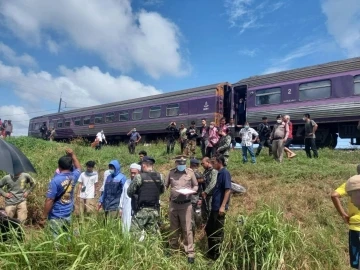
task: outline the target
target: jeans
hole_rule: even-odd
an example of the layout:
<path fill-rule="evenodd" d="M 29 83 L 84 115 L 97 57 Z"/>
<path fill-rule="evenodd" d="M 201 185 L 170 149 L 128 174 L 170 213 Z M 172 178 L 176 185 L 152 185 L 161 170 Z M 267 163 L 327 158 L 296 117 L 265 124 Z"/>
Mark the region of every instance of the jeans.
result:
<path fill-rule="evenodd" d="M 312 158 L 310 149 L 311 150 L 313 151 L 313 154 L 315 158 L 318 158 L 318 153 L 316 145 L 315 138 L 305 138 L 305 150 L 308 158 Z"/>
<path fill-rule="evenodd" d="M 211 211 L 206 225 L 205 229 L 208 239 L 208 256 L 213 259 L 217 259 L 219 257 L 220 253 L 220 246 L 223 239 L 224 234 L 224 230 L 225 216 L 221 216 L 219 215 L 219 211 Z"/>
<path fill-rule="evenodd" d="M 175 143 L 175 139 L 168 139 L 167 142 L 167 154 L 173 153 L 174 151 Z"/>
<path fill-rule="evenodd" d="M 253 146 L 252 145 L 250 146 L 242 146 L 242 149 L 243 161 L 245 164 L 248 160 L 247 157 L 247 153 L 248 151 L 251 157 L 251 161 L 252 163 L 256 163 L 256 160 L 255 155 L 253 150 Z"/>
<path fill-rule="evenodd" d="M 272 148 L 271 141 L 269 139 L 265 138 L 260 138 L 259 146 L 258 146 L 257 150 L 256 155 L 259 155 L 263 147 L 266 146 L 269 148 L 269 156 L 273 155 L 272 154 Z"/>
<path fill-rule="evenodd" d="M 135 154 L 135 152 L 136 142 L 132 141 L 129 141 L 128 145 L 128 149 L 130 154 Z"/>
<path fill-rule="evenodd" d="M 206 142 L 203 138 L 201 141 L 201 149 L 202 157 L 205 157 L 206 155 Z"/>

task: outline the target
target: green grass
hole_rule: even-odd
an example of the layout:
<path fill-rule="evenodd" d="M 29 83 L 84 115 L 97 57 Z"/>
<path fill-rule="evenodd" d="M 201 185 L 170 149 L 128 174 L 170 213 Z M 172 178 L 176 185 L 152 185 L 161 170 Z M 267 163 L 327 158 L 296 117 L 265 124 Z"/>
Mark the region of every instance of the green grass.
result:
<path fill-rule="evenodd" d="M 38 183 L 36 190 L 28 199 L 30 223 L 25 229 L 26 239 L 25 243 L 12 242 L 0 244 L 0 269 L 233 269 L 348 269 L 347 240 L 347 227 L 337 214 L 330 200 L 330 192 L 356 173 L 356 166 L 360 159 L 360 153 L 356 151 L 334 151 L 326 149 L 320 151 L 320 159 L 308 160 L 303 151 L 297 151 L 298 156 L 292 161 L 285 160 L 283 164 L 276 163 L 263 152 L 257 160 L 257 164 L 242 164 L 240 150 L 231 153 L 229 168 L 234 180 L 247 188 L 248 192 L 243 196 L 233 195 L 227 217 L 221 257 L 215 262 L 208 261 L 204 256 L 206 239 L 201 236 L 199 231 L 196 235 L 196 263 L 191 267 L 187 265 L 186 255 L 177 252 L 170 258 L 163 255 L 166 249 L 166 235 L 161 239 L 153 237 L 141 243 L 122 235 L 120 224 L 115 222 L 104 226 L 102 212 L 82 223 L 75 217 L 73 226 L 80 231 L 80 235 L 64 234 L 59 237 L 57 249 L 48 230 L 41 230 L 35 227 L 41 213 L 48 183 L 57 166 L 57 161 L 67 147 L 72 147 L 83 165 L 89 160 L 95 160 L 100 174 L 106 169 L 110 160 L 117 159 L 121 162 L 124 173 L 128 174 L 128 166 L 133 162 L 137 162 L 138 157 L 129 155 L 125 145 L 104 147 L 101 151 L 95 151 L 79 139 L 70 145 L 50 142 L 25 137 L 8 140 L 16 145 L 27 155 L 34 165 L 38 173 L 34 176 Z M 137 150 L 144 149 L 156 159 L 156 169 L 165 174 L 173 165 L 172 157 L 165 154 L 165 144 L 159 143 L 148 146 L 138 146 Z M 168 192 L 162 198 L 162 216 L 167 227 L 167 204 Z"/>

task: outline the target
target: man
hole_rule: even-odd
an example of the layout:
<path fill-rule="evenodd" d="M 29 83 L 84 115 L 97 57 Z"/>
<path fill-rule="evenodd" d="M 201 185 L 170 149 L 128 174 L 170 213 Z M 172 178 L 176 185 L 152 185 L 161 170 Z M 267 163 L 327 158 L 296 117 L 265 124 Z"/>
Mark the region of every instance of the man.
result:
<path fill-rule="evenodd" d="M 207 126 L 206 119 L 204 118 L 200 121 L 202 121 L 202 125 L 200 129 L 201 143 L 201 151 L 203 158 L 206 154 L 206 148 L 208 141 L 208 132 L 209 128 Z"/>
<path fill-rule="evenodd" d="M 230 118 L 230 122 L 227 126 L 229 130 L 228 134 L 231 136 L 231 148 L 233 151 L 236 145 L 236 127 L 237 127 L 234 122 L 234 118 Z"/>
<path fill-rule="evenodd" d="M 244 125 L 244 124 L 246 120 L 246 107 L 245 102 L 243 98 L 241 98 L 240 97 L 239 102 L 237 106 L 238 110 L 238 124 L 240 125 Z"/>
<path fill-rule="evenodd" d="M 262 122 L 258 127 L 259 141 L 258 139 L 259 145 L 257 149 L 256 155 L 257 157 L 260 153 L 263 147 L 266 146 L 269 148 L 269 156 L 273 155 L 272 154 L 272 146 L 270 140 L 271 129 L 269 124 L 268 123 L 268 118 L 266 117 L 262 117 L 263 124 Z"/>
<path fill-rule="evenodd" d="M 130 154 L 135 154 L 135 150 L 137 143 L 141 140 L 141 136 L 140 135 L 136 130 L 136 128 L 134 128 L 126 135 L 130 136 L 130 139 L 128 145 L 128 149 Z"/>
<path fill-rule="evenodd" d="M 98 179 L 98 174 L 95 170 L 94 172 L 95 162 L 93 161 L 88 161 L 86 164 L 86 171 L 82 173 L 81 174 L 78 181 L 79 183 L 79 188 L 78 186 L 80 201 L 80 213 L 87 215 L 96 210 L 97 202 L 96 204 L 95 193 L 97 189 Z"/>
<path fill-rule="evenodd" d="M 179 131 L 179 138 L 181 150 L 181 153 L 184 153 L 185 150 L 187 145 L 187 130 L 184 125 L 185 124 L 181 124 Z"/>
<path fill-rule="evenodd" d="M 13 132 L 13 126 L 11 120 L 8 120 L 5 131 L 5 137 L 11 137 L 11 135 Z"/>
<path fill-rule="evenodd" d="M 96 138 L 96 139 L 98 142 L 98 143 L 95 148 L 95 150 L 100 150 L 103 144 L 104 141 L 107 144 L 106 138 L 104 134 L 104 132 L 102 129 L 101 131 L 97 133 Z"/>
<path fill-rule="evenodd" d="M 253 148 L 253 143 L 257 141 L 258 135 L 258 134 L 254 129 L 249 127 L 249 122 L 246 121 L 244 124 L 244 128 L 241 129 L 239 134 L 242 140 L 241 144 L 242 146 L 242 151 L 243 161 L 244 165 L 248 160 L 247 159 L 247 151 L 250 154 L 252 163 L 256 163 L 256 159 Z"/>
<path fill-rule="evenodd" d="M 188 138 L 187 146 L 185 150 L 185 154 L 183 155 L 190 156 L 190 158 L 194 158 L 195 157 L 196 147 L 196 143 L 198 135 L 196 131 L 196 124 L 194 120 L 193 122 L 192 120 L 191 125 L 187 131 L 186 134 Z"/>
<path fill-rule="evenodd" d="M 36 185 L 34 180 L 29 174 L 25 173 L 21 173 L 14 175 L 7 175 L 3 177 L 0 181 L 0 193 L 5 199 L 5 211 L 7 215 L 11 218 L 15 217 L 22 223 L 26 221 L 27 217 L 27 199 L 28 195 L 32 192 Z M 5 187 L 6 191 L 3 188 Z"/>
<path fill-rule="evenodd" d="M 155 171 L 154 168 L 155 161 L 152 157 L 144 156 L 141 167 L 142 173 L 136 175 L 130 185 L 127 191 L 127 194 L 131 199 L 133 215 L 130 231 L 137 232 L 135 233 L 144 232 L 154 234 L 159 234 L 160 210 L 160 196 L 164 191 L 164 179 L 163 175 Z"/>
<path fill-rule="evenodd" d="M 49 137 L 49 140 L 52 141 L 54 140 L 55 134 L 55 130 L 54 126 L 51 130 Z"/>
<path fill-rule="evenodd" d="M 287 156 L 289 159 L 294 157 L 297 155 L 289 149 L 290 146 L 292 142 L 293 138 L 293 125 L 291 121 L 290 122 L 290 117 L 289 115 L 285 115 L 283 119 L 284 122 L 288 125 L 289 129 L 288 137 L 284 145 L 284 150 L 287 155 Z"/>
<path fill-rule="evenodd" d="M 289 126 L 282 119 L 282 115 L 278 115 L 276 124 L 274 126 L 270 136 L 270 140 L 272 141 L 272 151 L 274 158 L 276 161 L 281 163 L 283 159 L 284 145 L 288 137 L 289 131 Z"/>
<path fill-rule="evenodd" d="M 66 156 L 61 157 L 58 162 L 59 174 L 56 174 L 50 182 L 46 196 L 47 197 L 45 202 L 43 214 L 43 219 L 39 224 L 43 226 L 45 223 L 45 218 L 48 218 L 50 228 L 55 238 L 64 231 L 68 231 L 71 220 L 71 215 L 74 209 L 74 190 L 81 172 L 81 165 L 72 149 L 66 149 Z"/>
<path fill-rule="evenodd" d="M 43 122 L 43 124 L 40 128 L 39 130 L 41 134 L 43 139 L 46 140 L 47 140 L 47 136 L 46 136 L 48 129 L 46 123 L 47 122 Z"/>
<path fill-rule="evenodd" d="M 359 120 L 357 127 L 358 130 L 360 130 L 360 122 Z"/>
<path fill-rule="evenodd" d="M 211 210 L 205 229 L 208 239 L 208 255 L 211 259 L 216 260 L 219 256 L 220 250 L 220 246 L 223 239 L 225 218 L 225 213 L 228 209 L 228 204 L 230 199 L 231 187 L 231 177 L 229 172 L 224 166 L 224 157 L 220 156 L 214 157 L 213 164 L 214 168 L 218 170 L 217 181 L 213 193 L 212 199 Z"/>
<path fill-rule="evenodd" d="M 202 196 L 203 200 L 202 201 L 202 219 L 203 223 L 204 227 L 207 222 L 211 209 L 211 205 L 213 190 L 216 184 L 218 171 L 217 170 L 213 168 L 213 165 L 211 161 L 208 157 L 204 157 L 201 164 L 204 169 L 203 175 L 204 179 L 204 183 L 202 185 L 202 191 L 203 189 Z"/>
<path fill-rule="evenodd" d="M 118 218 L 118 209 L 123 188 L 126 181 L 126 176 L 121 173 L 121 165 L 117 160 L 113 160 L 109 163 L 108 167 L 110 171 L 110 175 L 106 178 L 104 186 L 104 190 L 99 200 L 98 210 L 103 208 L 105 212 L 105 220 L 109 216 L 113 218 Z"/>
<path fill-rule="evenodd" d="M 216 152 L 217 155 L 221 155 L 223 156 L 225 160 L 225 164 L 223 165 L 227 166 L 229 157 L 229 153 L 231 146 L 231 137 L 229 134 L 229 128 L 227 127 L 223 127 L 219 132 L 220 139 L 218 145 Z"/>
<path fill-rule="evenodd" d="M 141 163 L 144 157 L 147 156 L 147 152 L 145 150 L 141 150 L 138 154 L 139 156 L 139 160 L 138 164 L 141 165 Z"/>
<path fill-rule="evenodd" d="M 171 187 L 170 198 L 169 216 L 170 218 L 170 229 L 171 233 L 169 241 L 170 247 L 174 249 L 178 249 L 179 232 L 181 231 L 183 236 L 185 252 L 187 253 L 189 263 L 194 263 L 195 252 L 194 251 L 194 242 L 192 228 L 192 213 L 191 194 L 185 195 L 179 192 L 180 189 L 189 189 L 196 193 L 198 189 L 198 184 L 193 170 L 189 168 L 186 168 L 186 160 L 184 156 L 178 156 L 175 161 L 176 165 L 176 168 L 170 170 L 165 182 L 165 188 Z"/>
<path fill-rule="evenodd" d="M 174 150 L 176 139 L 178 135 L 179 131 L 176 127 L 176 123 L 175 122 L 171 122 L 167 127 L 166 129 L 167 133 L 167 154 L 173 153 L 174 151 Z"/>
<path fill-rule="evenodd" d="M 318 126 L 315 122 L 315 121 L 310 118 L 310 114 L 306 113 L 308 114 L 304 114 L 303 120 L 305 121 L 305 150 L 308 158 L 312 158 L 311 152 L 310 150 L 314 151 L 313 152 L 314 158 L 318 158 L 318 153 L 315 140 L 316 136 L 315 135 L 316 129 L 317 131 Z"/>
<path fill-rule="evenodd" d="M 195 159 L 191 159 L 190 162 L 190 167 L 194 172 L 198 185 L 198 192 L 193 195 L 192 196 L 191 200 L 193 211 L 193 217 L 192 221 L 193 235 L 195 235 L 195 231 L 198 226 L 198 228 L 202 225 L 201 214 L 201 209 L 202 199 L 201 195 L 203 191 L 202 186 L 204 182 L 204 180 L 203 176 L 199 170 L 199 166 L 200 164 L 199 160 Z"/>
<path fill-rule="evenodd" d="M 359 265 L 360 247 L 360 210 L 350 201 L 348 201 L 348 210 L 346 213 L 341 204 L 340 198 L 349 196 L 346 189 L 347 185 L 347 181 L 339 187 L 336 190 L 332 192 L 331 197 L 333 204 L 345 223 L 349 225 L 349 247 L 350 263 L 352 268 L 358 269 Z M 350 178 L 350 185 L 348 185 L 348 189 L 350 193 L 356 186 L 356 179 L 360 179 L 360 165 L 357 165 L 357 172 L 359 174 Z"/>
<path fill-rule="evenodd" d="M 130 179 L 127 179 L 124 185 L 122 193 L 120 199 L 119 207 L 120 215 L 122 220 L 122 224 L 123 232 L 129 232 L 131 224 L 132 214 L 131 197 L 128 196 L 127 192 L 130 185 L 132 181 L 135 177 L 137 175 L 141 172 L 141 165 L 134 163 L 130 165 Z"/>

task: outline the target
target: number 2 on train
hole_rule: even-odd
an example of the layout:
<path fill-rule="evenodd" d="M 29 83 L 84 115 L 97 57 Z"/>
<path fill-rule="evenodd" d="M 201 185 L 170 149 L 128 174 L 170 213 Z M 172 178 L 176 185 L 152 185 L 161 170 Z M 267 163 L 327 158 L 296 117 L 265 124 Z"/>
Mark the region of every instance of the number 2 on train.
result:
<path fill-rule="evenodd" d="M 291 92 L 291 89 L 288 89 L 288 93 L 290 96 Z"/>

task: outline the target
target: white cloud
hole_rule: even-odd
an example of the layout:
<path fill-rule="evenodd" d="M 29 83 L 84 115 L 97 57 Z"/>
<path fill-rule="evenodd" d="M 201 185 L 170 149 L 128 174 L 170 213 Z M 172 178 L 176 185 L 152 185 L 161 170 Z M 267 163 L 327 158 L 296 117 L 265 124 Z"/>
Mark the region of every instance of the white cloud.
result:
<path fill-rule="evenodd" d="M 25 108 L 24 108 L 20 106 L 10 105 L 6 105 L 8 106 L 0 106 L 0 117 L 3 121 L 6 119 L 12 120 L 13 128 L 13 136 L 18 136 L 27 135 L 28 131 L 28 126 L 30 117 Z"/>
<path fill-rule="evenodd" d="M 47 41 L 47 45 L 48 49 L 51 53 L 56 54 L 59 52 L 60 47 L 56 42 L 51 39 L 48 39 Z"/>
<path fill-rule="evenodd" d="M 335 40 L 341 48 L 345 50 L 348 57 L 354 57 L 360 55 L 360 0 L 344 0 L 340 1 L 336 0 L 324 0 L 322 3 L 322 12 L 326 15 L 327 19 L 326 25 L 329 33 L 333 36 Z"/>
<path fill-rule="evenodd" d="M 240 54 L 251 57 L 255 57 L 257 54 L 258 50 L 256 49 L 251 50 L 247 49 L 243 49 L 239 51 L 239 55 Z"/>
<path fill-rule="evenodd" d="M 1 42 L 0 43 L 0 57 L 1 55 L 3 59 L 5 59 L 10 63 L 15 65 L 28 66 L 36 66 L 37 64 L 34 58 L 27 54 L 17 55 L 17 53 L 12 49 L 8 46 Z"/>
<path fill-rule="evenodd" d="M 114 77 L 108 73 L 104 73 L 97 67 L 89 67 L 85 66 L 74 69 L 69 69 L 63 66 L 59 67 L 60 76 L 54 76 L 45 71 L 24 73 L 19 67 L 7 66 L 0 62 L 0 81 L 11 84 L 16 94 L 30 105 L 31 107 L 44 101 L 49 102 L 57 102 L 61 93 L 68 107 L 82 107 L 124 100 L 134 98 L 152 95 L 162 93 L 153 86 L 145 85 L 127 76 L 120 76 Z"/>
<path fill-rule="evenodd" d="M 36 0 L 26 0 L 22 1 L 0 1 L 0 13 L 3 17 L 4 25 L 12 30 L 14 34 L 26 42 L 39 45 L 43 44 L 44 39 L 51 37 L 54 32 L 64 40 L 68 39 L 76 47 L 98 54 L 107 64 L 116 69 L 126 72 L 135 67 L 142 68 L 153 77 L 157 78 L 164 74 L 180 76 L 189 72 L 188 65 L 181 56 L 180 41 L 180 31 L 174 23 L 155 12 L 148 12 L 143 10 L 136 14 L 132 10 L 129 0 L 105 0 L 99 1 L 77 0 L 50 1 Z M 54 51 L 54 46 L 49 48 Z"/>
<path fill-rule="evenodd" d="M 228 17 L 229 22 L 232 27 L 238 27 L 240 30 L 240 34 L 251 28 L 259 28 L 265 26 L 260 22 L 266 15 L 274 12 L 279 9 L 285 5 L 285 1 L 278 1 L 276 2 L 268 0 L 261 3 L 257 1 L 251 0 L 225 0 L 225 6 Z"/>

